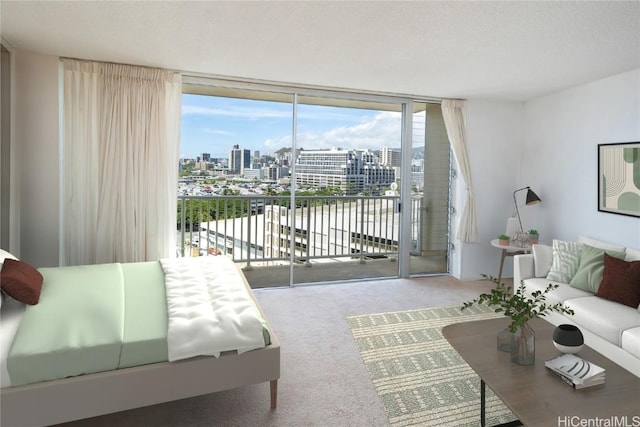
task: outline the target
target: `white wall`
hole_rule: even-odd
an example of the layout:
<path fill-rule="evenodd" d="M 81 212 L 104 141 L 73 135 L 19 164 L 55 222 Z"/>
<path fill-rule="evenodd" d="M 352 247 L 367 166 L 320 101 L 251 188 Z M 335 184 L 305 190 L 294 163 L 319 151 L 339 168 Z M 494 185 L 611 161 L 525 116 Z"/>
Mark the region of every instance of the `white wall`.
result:
<path fill-rule="evenodd" d="M 481 240 L 480 244 L 462 244 L 454 239 L 457 250 L 453 255 L 452 274 L 464 280 L 476 279 L 483 273 L 497 276 L 500 251 L 490 246 L 489 241 L 505 230 L 506 220 L 513 212 L 512 192 L 516 189 L 529 185 L 542 198 L 542 203 L 531 206 L 523 206 L 524 192 L 518 193 L 520 214 L 525 229 L 535 228 L 540 231 L 542 242 L 550 244 L 554 238 L 573 240 L 582 235 L 640 249 L 640 219 L 632 217 L 599 212 L 597 208 L 597 143 L 640 141 L 640 69 L 528 101 L 523 104 L 469 99 L 467 106 L 467 134 Z M 458 179 L 456 202 L 459 211 L 462 207 L 463 183 Z M 503 276 L 512 277 L 512 258 L 507 258 Z"/>
<path fill-rule="evenodd" d="M 478 222 L 480 242 L 476 244 L 464 244 L 454 239 L 456 250 L 453 254 L 452 274 L 463 280 L 478 280 L 481 274 L 488 274 L 498 277 L 500 250 L 491 246 L 490 241 L 506 230 L 507 219 L 513 212 L 512 194 L 519 184 L 518 180 L 522 122 L 522 104 L 518 102 L 508 102 L 470 99 L 466 104 L 466 133 Z M 458 213 L 451 222 L 458 224 L 464 204 L 465 187 L 462 178 L 458 173 L 455 206 Z M 512 275 L 512 263 L 507 263 L 504 270 L 504 276 L 508 277 Z"/>
<path fill-rule="evenodd" d="M 58 106 L 59 94 L 58 72 L 59 62 L 57 57 L 15 51 L 14 56 L 14 105 L 12 150 L 16 152 L 15 163 L 11 165 L 12 181 L 19 182 L 20 204 L 19 210 L 20 220 L 20 257 L 25 261 L 38 267 L 58 265 L 59 257 L 59 118 Z"/>
<path fill-rule="evenodd" d="M 532 100 L 524 104 L 523 117 L 523 143 L 521 163 L 521 182 L 531 186 L 544 201 L 533 209 L 529 207 L 520 210 L 527 223 L 537 225 L 543 241 L 550 244 L 553 238 L 574 240 L 581 234 L 630 247 L 640 248 L 640 218 L 630 217 L 597 211 L 597 144 L 619 142 L 640 141 L 640 69 L 632 71 Z"/>

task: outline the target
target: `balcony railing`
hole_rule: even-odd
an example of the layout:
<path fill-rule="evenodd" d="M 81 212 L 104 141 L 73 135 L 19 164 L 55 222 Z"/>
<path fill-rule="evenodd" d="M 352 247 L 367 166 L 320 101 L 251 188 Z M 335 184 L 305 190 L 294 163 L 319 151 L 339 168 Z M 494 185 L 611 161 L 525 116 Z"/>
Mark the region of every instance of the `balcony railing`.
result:
<path fill-rule="evenodd" d="M 314 260 L 343 258 L 360 259 L 397 256 L 399 235 L 399 196 L 297 196 L 293 207 L 289 196 L 178 196 L 178 251 L 181 256 L 194 256 L 224 254 L 232 257 L 235 262 L 258 263 L 265 265 L 289 263 L 292 252 L 296 263 L 310 263 Z M 418 234 L 420 229 L 421 198 L 412 199 L 411 213 L 413 250 L 420 240 Z"/>

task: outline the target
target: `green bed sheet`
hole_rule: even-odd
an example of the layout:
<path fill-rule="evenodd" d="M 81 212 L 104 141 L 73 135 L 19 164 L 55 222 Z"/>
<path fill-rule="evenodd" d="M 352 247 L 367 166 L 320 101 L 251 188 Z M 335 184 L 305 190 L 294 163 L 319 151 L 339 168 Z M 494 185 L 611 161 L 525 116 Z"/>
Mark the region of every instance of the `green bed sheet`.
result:
<path fill-rule="evenodd" d="M 119 367 L 124 368 L 138 365 L 168 361 L 167 338 L 167 305 L 163 271 L 160 262 L 121 263 L 125 286 L 125 311 L 123 345 Z"/>
<path fill-rule="evenodd" d="M 163 272 L 159 262 L 142 262 L 144 263 L 107 264 L 72 267 L 44 268 L 39 269 L 44 279 L 39 305 L 27 307 L 9 354 L 7 365 L 11 382 L 13 386 L 164 361 L 168 360 L 166 339 L 167 331 L 167 310 Z"/>
<path fill-rule="evenodd" d="M 120 263 L 69 267 L 39 268 L 44 278 L 40 302 L 36 305 L 27 307 L 10 350 L 7 365 L 12 386 L 16 386 L 74 376 L 167 361 L 168 357 L 167 340 L 167 305 L 163 271 L 160 262 Z M 263 325 L 265 345 L 270 344 L 270 335 L 265 321 Z"/>
<path fill-rule="evenodd" d="M 118 369 L 124 326 L 124 292 L 122 268 L 118 263 L 86 266 L 50 268 L 39 269 L 44 278 L 39 304 L 27 307 L 13 342 L 7 361 L 7 366 L 12 386 L 20 385 L 95 372 Z M 74 312 L 73 318 L 66 315 Z"/>

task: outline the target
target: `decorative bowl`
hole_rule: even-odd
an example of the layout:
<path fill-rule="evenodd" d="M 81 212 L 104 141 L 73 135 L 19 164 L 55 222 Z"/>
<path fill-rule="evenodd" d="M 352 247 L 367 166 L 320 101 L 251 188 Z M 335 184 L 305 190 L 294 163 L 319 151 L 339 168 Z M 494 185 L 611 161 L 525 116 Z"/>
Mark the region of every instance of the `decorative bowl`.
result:
<path fill-rule="evenodd" d="M 584 338 L 579 328 L 576 326 L 568 324 L 561 324 L 556 327 L 553 334 L 553 342 L 555 347 L 562 353 L 577 353 L 584 347 Z"/>

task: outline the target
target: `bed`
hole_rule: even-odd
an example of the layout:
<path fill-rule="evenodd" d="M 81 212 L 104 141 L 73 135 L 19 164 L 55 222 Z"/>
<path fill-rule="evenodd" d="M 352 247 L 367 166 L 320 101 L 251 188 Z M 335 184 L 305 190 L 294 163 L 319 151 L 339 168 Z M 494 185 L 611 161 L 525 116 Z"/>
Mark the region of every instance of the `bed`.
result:
<path fill-rule="evenodd" d="M 2 387 L 0 391 L 1 424 L 9 426 L 35 426 L 56 424 L 220 391 L 247 385 L 268 382 L 270 386 L 270 405 L 273 410 L 277 403 L 277 384 L 280 374 L 280 345 L 242 273 L 227 257 L 203 257 L 199 261 L 175 260 L 178 270 L 168 270 L 158 262 L 74 267 L 42 268 L 38 270 L 43 277 L 41 298 L 37 305 L 27 305 L 10 298 L 5 300 L 0 310 L 1 340 L 0 354 Z M 216 342 L 225 344 L 214 351 L 190 340 L 175 349 L 174 341 L 197 335 L 172 327 L 171 323 L 184 324 L 184 318 L 176 318 L 172 312 L 185 300 L 194 301 L 193 291 L 181 288 L 183 282 L 193 282 L 193 277 L 175 276 L 175 272 L 188 275 L 192 267 L 181 262 L 200 262 L 218 278 L 234 276 L 238 283 L 234 291 L 222 291 L 222 286 L 204 291 L 214 296 L 224 311 L 236 295 L 245 294 L 244 304 L 254 309 L 260 322 L 261 345 L 244 345 L 223 339 L 231 334 L 226 330 L 217 331 Z M 97 321 L 82 321 L 80 328 L 107 329 L 96 335 L 92 329 L 74 335 L 70 343 L 65 343 L 65 338 L 39 332 L 29 325 L 40 324 L 51 317 L 46 308 L 87 300 L 106 293 L 124 294 L 122 310 L 102 300 L 86 308 Z M 77 295 L 58 290 L 57 283 L 72 283 L 74 279 L 90 283 L 91 292 Z M 166 290 L 165 319 L 160 310 L 149 308 L 164 297 L 158 289 Z M 97 336 L 120 335 L 120 345 Z M 120 276 L 124 282 L 121 292 L 110 287 Z M 42 355 L 42 341 L 53 347 Z M 57 366 L 55 374 L 39 368 Z M 182 313 L 193 313 L 192 302 Z M 64 307 L 65 312 L 83 311 Z M 31 354 L 23 349 L 36 348 Z M 64 325 L 63 330 L 77 328 Z M 169 295 L 171 288 L 178 297 Z M 214 329 L 205 323 L 206 331 Z M 163 286 L 158 287 L 158 280 L 163 280 Z M 231 330 L 237 326 L 231 321 Z"/>

